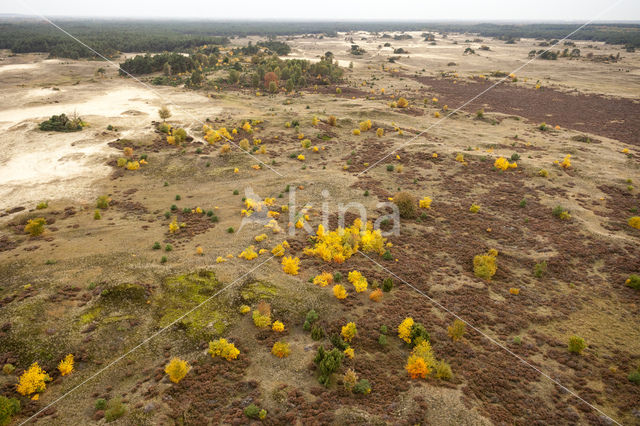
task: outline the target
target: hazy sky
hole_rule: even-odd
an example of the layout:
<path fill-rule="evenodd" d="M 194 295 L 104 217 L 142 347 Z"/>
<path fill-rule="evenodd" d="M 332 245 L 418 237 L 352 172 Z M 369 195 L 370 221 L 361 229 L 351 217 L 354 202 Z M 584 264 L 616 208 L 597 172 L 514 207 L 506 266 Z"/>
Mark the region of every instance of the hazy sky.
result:
<path fill-rule="evenodd" d="M 228 19 L 317 20 L 482 20 L 586 21 L 592 19 L 614 4 L 613 8 L 600 16 L 597 20 L 631 20 L 640 21 L 640 0 L 584 0 L 483 0 L 384 0 L 323 0 L 317 1 L 305 0 L 238 0 L 234 1 L 196 0 L 156 0 L 152 1 L 120 0 L 97 1 L 89 0 L 1 0 L 0 13 L 31 14 L 35 11 L 46 16 L 75 16 L 179 18 Z M 20 3 L 28 5 L 32 10 Z"/>

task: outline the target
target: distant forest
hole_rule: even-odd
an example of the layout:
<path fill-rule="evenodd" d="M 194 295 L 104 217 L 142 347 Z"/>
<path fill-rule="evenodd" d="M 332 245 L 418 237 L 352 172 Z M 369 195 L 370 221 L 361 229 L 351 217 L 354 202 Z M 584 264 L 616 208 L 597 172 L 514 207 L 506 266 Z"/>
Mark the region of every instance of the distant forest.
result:
<path fill-rule="evenodd" d="M 496 24 L 401 22 L 290 22 L 166 20 L 108 20 L 70 19 L 55 19 L 57 24 L 105 56 L 114 58 L 120 52 L 181 52 L 205 45 L 223 45 L 228 43 L 230 38 L 235 36 L 258 35 L 267 37 L 303 34 L 316 34 L 325 37 L 335 37 L 337 32 L 362 30 L 380 33 L 395 31 L 425 31 L 445 33 L 449 32 L 470 33 L 486 37 L 495 37 L 505 40 L 515 40 L 520 38 L 561 39 L 578 28 L 581 24 Z M 48 23 L 26 18 L 0 19 L 0 49 L 10 49 L 13 53 L 47 52 L 53 57 L 76 58 L 94 58 L 93 53 Z M 578 31 L 571 39 L 576 40 L 591 40 L 640 48 L 640 24 L 592 24 Z"/>

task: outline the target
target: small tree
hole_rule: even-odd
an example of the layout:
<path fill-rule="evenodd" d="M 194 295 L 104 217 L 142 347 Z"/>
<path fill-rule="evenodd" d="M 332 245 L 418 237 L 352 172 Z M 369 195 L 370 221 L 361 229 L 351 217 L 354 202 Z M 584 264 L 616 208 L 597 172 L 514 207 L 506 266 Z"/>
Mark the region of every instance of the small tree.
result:
<path fill-rule="evenodd" d="M 324 350 L 324 346 L 320 346 L 317 354 L 314 360 L 314 362 L 320 370 L 320 374 L 318 379 L 321 384 L 328 386 L 330 382 L 331 375 L 340 368 L 344 355 L 339 349 L 335 348 L 328 352 Z"/>
<path fill-rule="evenodd" d="M 162 106 L 158 111 L 158 113 L 163 122 L 170 117 L 171 117 L 172 113 L 171 112 L 167 106 Z"/>
<path fill-rule="evenodd" d="M 569 352 L 579 354 L 587 347 L 586 343 L 584 339 L 578 336 L 573 335 L 569 339 L 568 344 L 568 348 Z"/>

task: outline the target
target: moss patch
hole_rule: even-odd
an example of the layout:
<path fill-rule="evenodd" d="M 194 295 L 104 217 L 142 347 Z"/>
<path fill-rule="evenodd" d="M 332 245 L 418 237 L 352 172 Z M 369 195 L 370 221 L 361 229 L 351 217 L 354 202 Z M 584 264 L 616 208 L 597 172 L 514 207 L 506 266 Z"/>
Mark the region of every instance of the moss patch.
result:
<path fill-rule="evenodd" d="M 162 290 L 154 299 L 153 303 L 155 312 L 158 318 L 158 326 L 165 327 L 178 319 L 176 326 L 185 330 L 188 336 L 195 339 L 206 339 L 221 335 L 237 314 L 235 310 L 225 302 L 227 295 L 222 293 L 217 297 L 212 298 L 222 287 L 216 278 L 214 273 L 210 271 L 201 271 L 193 273 L 169 277 L 162 283 Z M 206 303 L 182 318 L 184 314 L 206 301 Z"/>

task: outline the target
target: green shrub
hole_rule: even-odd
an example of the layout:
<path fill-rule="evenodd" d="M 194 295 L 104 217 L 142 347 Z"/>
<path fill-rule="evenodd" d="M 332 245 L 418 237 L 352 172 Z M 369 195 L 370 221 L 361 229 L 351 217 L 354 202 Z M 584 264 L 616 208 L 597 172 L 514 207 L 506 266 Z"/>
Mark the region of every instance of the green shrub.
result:
<path fill-rule="evenodd" d="M 311 335 L 312 339 L 317 341 L 322 339 L 325 335 L 323 328 L 318 325 L 313 325 L 311 332 Z"/>
<path fill-rule="evenodd" d="M 640 275 L 635 274 L 631 274 L 627 280 L 626 279 L 625 283 L 627 286 L 637 290 L 640 290 Z"/>
<path fill-rule="evenodd" d="M 546 261 L 541 261 L 543 262 L 537 263 L 534 267 L 534 274 L 536 278 L 542 278 L 544 274 L 545 274 L 547 269 L 547 265 Z"/>
<path fill-rule="evenodd" d="M 393 286 L 393 282 L 392 278 L 388 277 L 384 279 L 382 285 L 382 290 L 385 292 L 389 292 L 392 290 Z"/>
<path fill-rule="evenodd" d="M 105 412 L 105 418 L 106 422 L 111 422 L 116 420 L 124 415 L 126 411 L 125 407 L 119 399 L 113 399 L 115 400 L 110 400 L 108 404 L 108 408 Z"/>
<path fill-rule="evenodd" d="M 365 394 L 365 395 L 371 392 L 371 387 L 370 382 L 366 379 L 360 379 L 353 388 L 353 393 L 361 394 Z"/>
<path fill-rule="evenodd" d="M 342 276 L 341 272 L 337 271 L 339 272 L 334 273 L 333 279 L 334 277 L 334 282 L 338 283 L 339 282 L 342 280 Z"/>
<path fill-rule="evenodd" d="M 41 209 L 46 209 L 48 206 L 48 202 L 41 202 L 37 204 L 36 209 L 40 210 Z"/>
<path fill-rule="evenodd" d="M 95 410 L 105 410 L 107 406 L 107 402 L 105 399 L 101 398 L 100 398 L 96 400 L 95 405 Z"/>
<path fill-rule="evenodd" d="M 628 377 L 628 380 L 637 385 L 640 385 L 640 368 L 630 373 Z"/>
<path fill-rule="evenodd" d="M 4 396 L 0 396 L 0 426 L 5 426 L 11 423 L 11 420 L 14 415 L 20 412 L 21 408 L 21 405 L 19 400 L 15 398 L 8 398 Z"/>
<path fill-rule="evenodd" d="M 431 340 L 429 334 L 423 324 L 416 321 L 411 328 L 410 337 L 411 341 L 411 345 L 414 346 L 418 344 L 422 341 L 427 341 Z"/>
<path fill-rule="evenodd" d="M 155 242 L 152 247 L 153 250 L 157 250 L 161 249 L 161 244 L 159 242 Z"/>
<path fill-rule="evenodd" d="M 324 347 L 320 346 L 314 359 L 314 363 L 318 367 L 319 373 L 318 381 L 325 386 L 329 385 L 332 374 L 340 369 L 344 355 L 342 351 L 336 348 L 335 348 L 330 351 L 325 351 Z"/>
<path fill-rule="evenodd" d="M 101 195 L 103 196 L 99 196 L 96 201 L 96 207 L 103 210 L 108 208 L 109 206 L 110 199 L 109 198 L 107 195 Z"/>
<path fill-rule="evenodd" d="M 568 348 L 569 352 L 579 354 L 587 347 L 586 343 L 584 339 L 578 336 L 573 335 L 575 336 L 570 337 L 568 343 Z"/>
<path fill-rule="evenodd" d="M 244 409 L 244 413 L 247 417 L 255 419 L 258 419 L 259 417 L 260 412 L 260 408 L 254 404 L 250 404 Z"/>
<path fill-rule="evenodd" d="M 378 343 L 382 346 L 386 346 L 387 344 L 387 336 L 383 334 L 381 334 L 378 339 Z"/>

